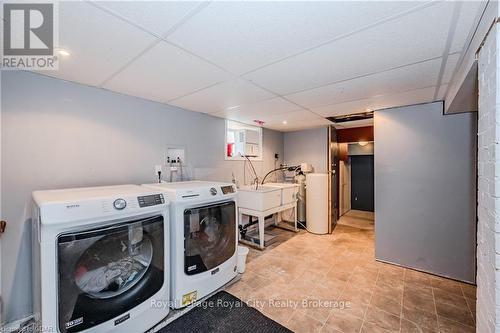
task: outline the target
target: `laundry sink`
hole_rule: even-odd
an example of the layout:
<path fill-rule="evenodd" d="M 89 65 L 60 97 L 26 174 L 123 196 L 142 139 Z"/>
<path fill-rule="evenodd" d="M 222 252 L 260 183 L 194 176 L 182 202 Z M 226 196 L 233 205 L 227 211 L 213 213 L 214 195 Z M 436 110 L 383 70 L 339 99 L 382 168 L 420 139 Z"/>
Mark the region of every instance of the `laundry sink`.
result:
<path fill-rule="evenodd" d="M 299 189 L 299 185 L 294 183 L 265 183 L 266 184 L 264 186 L 268 187 L 272 187 L 279 188 L 281 191 L 281 205 L 285 205 L 290 204 L 296 201 Z"/>
<path fill-rule="evenodd" d="M 280 188 L 265 185 L 263 186 L 259 185 L 259 186 L 256 190 L 254 186 L 243 186 L 238 189 L 238 204 L 240 208 L 251 209 L 257 211 L 264 211 L 281 206 L 281 198 L 282 192 Z"/>

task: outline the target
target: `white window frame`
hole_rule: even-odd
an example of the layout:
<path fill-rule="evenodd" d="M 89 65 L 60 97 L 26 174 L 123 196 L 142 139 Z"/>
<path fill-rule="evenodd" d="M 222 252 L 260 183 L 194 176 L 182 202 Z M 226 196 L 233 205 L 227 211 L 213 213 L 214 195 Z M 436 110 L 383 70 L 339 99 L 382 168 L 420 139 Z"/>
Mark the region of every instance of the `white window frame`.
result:
<path fill-rule="evenodd" d="M 250 125 L 235 121 L 227 119 L 225 119 L 225 132 L 224 139 L 225 137 L 224 144 L 224 154 L 225 160 L 232 161 L 242 161 L 247 159 L 239 155 L 231 157 L 227 156 L 228 131 L 232 128 L 237 129 L 247 129 L 257 131 L 259 134 L 259 156 L 255 157 L 249 157 L 250 160 L 255 161 L 262 161 L 263 157 L 263 131 L 262 127 Z"/>

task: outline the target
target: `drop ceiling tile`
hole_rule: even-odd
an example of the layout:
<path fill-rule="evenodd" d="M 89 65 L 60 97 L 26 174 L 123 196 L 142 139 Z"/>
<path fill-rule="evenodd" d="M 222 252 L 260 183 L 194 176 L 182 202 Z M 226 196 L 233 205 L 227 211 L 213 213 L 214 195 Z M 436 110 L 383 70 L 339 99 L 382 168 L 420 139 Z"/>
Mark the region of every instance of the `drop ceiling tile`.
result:
<path fill-rule="evenodd" d="M 297 110 L 299 111 L 294 111 L 282 114 L 271 114 L 264 116 L 262 120 L 267 124 L 278 124 L 276 123 L 282 124 L 285 120 L 289 124 L 298 123 L 302 122 L 303 124 L 307 124 L 308 122 L 320 120 L 324 118 L 310 111 L 306 110 Z"/>
<path fill-rule="evenodd" d="M 332 116 L 345 115 L 359 113 L 374 110 L 390 108 L 434 101 L 434 95 L 436 88 L 435 86 L 398 93 L 396 94 L 383 95 L 365 99 L 330 105 L 311 109 L 314 112 L 325 117 Z"/>
<path fill-rule="evenodd" d="M 277 93 L 283 95 L 380 71 L 442 56 L 446 44 L 453 6 L 453 2 L 437 2 L 432 5 L 401 17 L 349 36 L 296 56 L 260 69 L 244 76 L 259 85 Z"/>
<path fill-rule="evenodd" d="M 189 13 L 198 6 L 202 2 L 186 1 L 93 1 L 97 5 L 103 7 L 155 34 L 162 36 L 184 18 Z"/>
<path fill-rule="evenodd" d="M 433 102 L 434 100 L 434 96 L 436 89 L 435 85 L 434 87 L 428 87 L 407 91 L 401 93 L 388 95 L 384 96 L 379 96 L 375 98 L 376 103 L 381 106 L 373 109 L 378 109 L 398 107 L 403 106 L 422 103 Z"/>
<path fill-rule="evenodd" d="M 68 57 L 60 57 L 59 70 L 55 71 L 43 71 L 44 74 L 85 84 L 97 86 L 154 42 L 155 38 L 143 31 L 86 2 L 59 2 L 59 47 L 66 49 L 72 54 Z"/>
<path fill-rule="evenodd" d="M 280 97 L 277 97 L 255 103 L 244 105 L 217 113 L 218 116 L 239 121 L 251 121 L 264 118 L 271 115 L 278 115 L 302 109 L 300 107 Z"/>
<path fill-rule="evenodd" d="M 445 98 L 446 93 L 448 88 L 448 84 L 444 84 L 443 86 L 442 84 L 438 91 L 437 98 L 437 100 L 444 100 Z"/>
<path fill-rule="evenodd" d="M 448 56 L 443 74 L 443 76 L 441 82 L 443 83 L 447 83 L 451 81 L 454 71 L 458 63 L 461 54 L 457 53 Z"/>
<path fill-rule="evenodd" d="M 210 64 L 180 49 L 165 42 L 160 42 L 142 55 L 109 81 L 104 84 L 105 88 L 116 91 L 157 101 L 162 102 L 168 101 L 178 97 L 186 95 L 195 91 L 226 80 L 230 78 L 229 74 Z"/>
<path fill-rule="evenodd" d="M 309 108 L 314 108 L 327 105 L 375 97 L 379 95 L 387 95 L 436 85 L 437 80 L 441 64 L 441 59 L 434 60 L 403 67 L 389 71 L 338 83 L 290 95 L 284 96 L 288 99 L 302 106 Z"/>
<path fill-rule="evenodd" d="M 248 104 L 271 98 L 276 96 L 242 79 L 234 79 L 236 80 L 227 81 L 174 100 L 167 102 L 169 104 L 193 111 L 208 113 L 214 113 L 223 111 L 229 108 L 235 108 L 241 105 Z"/>
<path fill-rule="evenodd" d="M 476 21 L 477 16 L 481 14 L 482 11 L 486 5 L 487 1 L 460 1 L 461 9 L 455 31 L 450 50 L 450 53 L 459 52 L 463 50 L 466 45 L 467 39 L 471 31 L 475 29 Z"/>
<path fill-rule="evenodd" d="M 316 119 L 311 119 L 306 121 L 300 120 L 287 121 L 287 124 L 283 124 L 282 122 L 275 122 L 269 123 L 264 125 L 264 127 L 270 129 L 285 132 L 301 130 L 312 128 L 325 127 L 323 126 L 334 125 L 331 122 L 323 118 L 318 118 Z"/>
<path fill-rule="evenodd" d="M 334 104 L 310 109 L 315 113 L 321 115 L 325 117 L 332 116 L 345 115 L 365 112 L 376 109 L 381 108 L 381 107 L 373 98 L 364 99 L 342 103 Z"/>
<path fill-rule="evenodd" d="M 346 2 L 342 1 L 308 2 L 242 2 L 214 2 L 193 17 L 169 36 L 169 40 L 211 61 L 236 74 L 240 74 L 312 47 L 381 19 L 423 4 L 419 2 L 374 2 L 366 1 Z"/>

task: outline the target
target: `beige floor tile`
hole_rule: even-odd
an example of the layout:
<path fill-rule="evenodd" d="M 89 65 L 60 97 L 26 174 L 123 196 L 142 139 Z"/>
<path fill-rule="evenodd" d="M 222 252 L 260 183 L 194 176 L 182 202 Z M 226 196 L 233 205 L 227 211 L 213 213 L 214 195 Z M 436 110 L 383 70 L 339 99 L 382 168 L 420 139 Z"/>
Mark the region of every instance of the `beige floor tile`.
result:
<path fill-rule="evenodd" d="M 242 281 L 238 281 L 227 289 L 225 290 L 227 291 L 233 295 L 244 301 L 247 301 L 251 296 L 253 292 L 253 289 L 249 287 L 246 283 Z"/>
<path fill-rule="evenodd" d="M 399 317 L 400 317 L 402 309 L 402 304 L 400 300 L 395 300 L 391 298 L 385 297 L 379 294 L 374 294 L 372 297 L 370 305 Z"/>
<path fill-rule="evenodd" d="M 425 295 L 431 297 L 433 296 L 433 290 L 430 284 L 428 285 L 417 284 L 410 282 L 405 281 L 404 287 L 405 291 L 406 292 L 411 293 L 415 293 Z"/>
<path fill-rule="evenodd" d="M 401 333 L 436 333 L 439 331 L 436 329 L 430 329 L 426 327 L 422 326 L 419 325 L 415 323 L 405 319 L 401 319 Z"/>
<path fill-rule="evenodd" d="M 358 333 L 361 327 L 363 320 L 357 317 L 355 317 L 349 314 L 340 312 L 337 312 L 332 314 L 325 324 L 323 328 L 322 332 L 331 332 L 354 333 Z"/>
<path fill-rule="evenodd" d="M 322 323 L 304 313 L 303 311 L 295 311 L 291 318 L 287 323 L 286 327 L 296 333 L 309 333 L 320 332 L 323 325 Z"/>
<path fill-rule="evenodd" d="M 430 330 L 434 330 L 434 331 L 438 330 L 437 316 L 435 312 L 427 312 L 419 309 L 403 307 L 402 312 L 402 317 L 407 320 L 411 321 L 419 327 L 424 327 Z"/>
<path fill-rule="evenodd" d="M 389 275 L 380 275 L 379 273 L 376 284 L 379 286 L 386 286 L 399 289 L 402 290 L 404 287 L 404 280 L 398 279 L 400 278 L 395 278 Z"/>
<path fill-rule="evenodd" d="M 425 293 L 421 293 L 413 291 L 409 291 L 405 290 L 403 297 L 403 307 L 410 309 L 414 309 L 414 308 L 426 311 L 426 312 L 435 313 L 435 307 L 434 300 L 433 296 Z"/>
<path fill-rule="evenodd" d="M 249 272 L 249 273 L 243 275 L 241 281 L 254 290 L 257 290 L 261 288 L 270 284 L 271 280 L 261 275 L 254 273 Z"/>
<path fill-rule="evenodd" d="M 373 290 L 375 286 L 376 282 L 376 277 L 368 276 L 360 274 L 359 274 L 355 271 L 351 276 L 348 281 L 347 284 L 353 287 L 367 289 Z"/>
<path fill-rule="evenodd" d="M 466 326 L 443 317 L 438 317 L 440 332 L 441 333 L 475 333 L 475 328 L 470 326 Z"/>
<path fill-rule="evenodd" d="M 261 308 L 263 309 L 259 309 L 262 313 L 275 321 L 285 326 L 291 318 L 293 314 L 294 311 L 289 308 L 285 308 L 277 307 L 269 303 L 267 303 Z"/>
<path fill-rule="evenodd" d="M 372 291 L 371 289 L 365 289 L 352 286 L 348 285 L 342 292 L 340 296 L 340 299 L 344 301 L 355 302 L 357 302 L 365 304 L 369 304 L 371 299 Z"/>
<path fill-rule="evenodd" d="M 456 294 L 461 295 L 463 295 L 462 290 L 458 282 L 455 281 L 442 278 L 434 277 L 435 278 L 431 278 L 431 284 L 433 288 L 439 289 L 447 292 Z"/>
<path fill-rule="evenodd" d="M 448 304 L 460 307 L 467 307 L 467 305 L 466 301 L 464 297 L 460 295 L 449 293 L 439 289 L 434 289 L 434 297 L 436 302 Z"/>
<path fill-rule="evenodd" d="M 396 301 L 401 302 L 403 298 L 403 290 L 402 288 L 386 285 L 382 285 L 384 286 L 377 285 L 374 289 L 374 295 L 381 295 L 381 296 L 390 298 Z"/>
<path fill-rule="evenodd" d="M 470 311 L 467 306 L 463 307 L 454 306 L 449 304 L 436 302 L 437 314 L 441 317 L 445 317 L 445 318 L 453 320 L 462 324 L 470 326 L 474 326 L 474 320 Z"/>
<path fill-rule="evenodd" d="M 469 284 L 464 283 L 460 283 L 461 288 L 464 295 L 469 298 L 475 299 L 477 290 L 476 286 Z"/>
<path fill-rule="evenodd" d="M 333 314 L 341 312 L 341 313 L 345 313 L 361 319 L 364 319 L 367 310 L 370 304 L 366 304 L 357 302 L 345 302 L 345 307 L 336 309 L 333 309 Z"/>
<path fill-rule="evenodd" d="M 343 270 L 337 269 L 334 267 L 327 273 L 326 277 L 340 280 L 345 281 L 347 282 L 351 276 L 353 272 L 353 270 Z"/>
<path fill-rule="evenodd" d="M 366 321 L 375 325 L 381 328 L 391 331 L 399 331 L 400 327 L 400 318 L 398 317 L 383 311 L 375 307 L 370 306 L 367 311 L 365 319 Z"/>
<path fill-rule="evenodd" d="M 363 333 L 386 333 L 393 332 L 393 331 L 382 328 L 372 323 L 365 321 L 360 332 Z"/>
<path fill-rule="evenodd" d="M 473 315 L 474 318 L 476 314 L 476 300 L 474 299 L 466 298 L 466 302 L 467 302 L 469 308 Z"/>

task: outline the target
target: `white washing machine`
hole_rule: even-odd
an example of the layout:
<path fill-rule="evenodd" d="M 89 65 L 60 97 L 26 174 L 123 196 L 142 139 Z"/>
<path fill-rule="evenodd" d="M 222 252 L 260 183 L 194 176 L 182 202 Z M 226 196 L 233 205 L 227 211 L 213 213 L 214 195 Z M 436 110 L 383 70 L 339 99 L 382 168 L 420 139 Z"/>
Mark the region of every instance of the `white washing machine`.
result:
<path fill-rule="evenodd" d="M 173 308 L 181 308 L 210 294 L 237 276 L 237 191 L 234 184 L 197 181 L 184 182 L 148 184 L 142 186 L 163 191 L 170 202 L 171 230 L 171 288 L 170 292 Z"/>
<path fill-rule="evenodd" d="M 52 332 L 143 332 L 155 325 L 168 315 L 169 307 L 169 205 L 162 192 L 135 185 L 83 188 L 32 192 L 36 204 L 33 220 L 33 301 L 35 318 L 43 331 Z"/>

